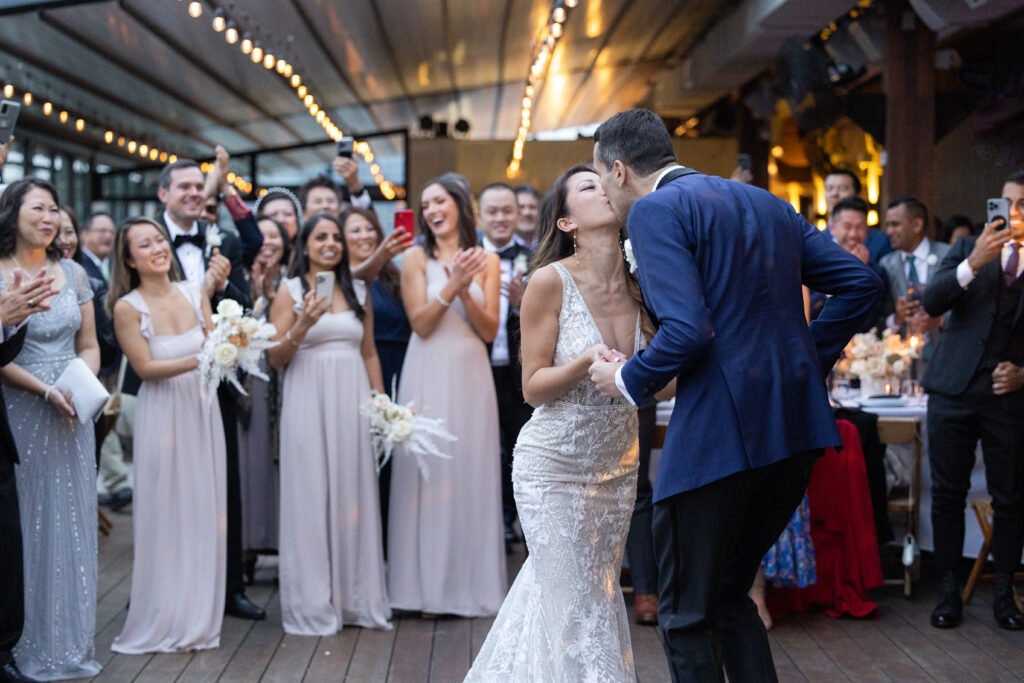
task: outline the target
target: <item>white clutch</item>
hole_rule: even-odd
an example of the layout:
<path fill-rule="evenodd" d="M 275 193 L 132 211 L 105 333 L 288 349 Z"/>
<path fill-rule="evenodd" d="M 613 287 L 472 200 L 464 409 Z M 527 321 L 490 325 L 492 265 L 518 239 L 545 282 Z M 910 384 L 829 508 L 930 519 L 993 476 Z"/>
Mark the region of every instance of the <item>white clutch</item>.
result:
<path fill-rule="evenodd" d="M 99 418 L 109 398 L 109 394 L 102 384 L 89 368 L 84 361 L 79 358 L 75 358 L 68 365 L 54 384 L 55 388 L 61 391 L 70 391 L 72 395 L 72 403 L 81 424 L 90 423 Z"/>

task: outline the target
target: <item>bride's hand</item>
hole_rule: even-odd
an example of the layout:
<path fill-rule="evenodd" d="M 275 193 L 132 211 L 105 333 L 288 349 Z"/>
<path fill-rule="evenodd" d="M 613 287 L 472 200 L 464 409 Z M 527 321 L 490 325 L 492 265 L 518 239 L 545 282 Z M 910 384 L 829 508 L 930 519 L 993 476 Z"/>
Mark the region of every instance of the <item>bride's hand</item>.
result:
<path fill-rule="evenodd" d="M 615 360 L 612 354 L 617 353 L 602 343 L 592 346 L 581 354 L 580 360 L 587 368 L 594 363 L 604 361 L 610 362 Z"/>

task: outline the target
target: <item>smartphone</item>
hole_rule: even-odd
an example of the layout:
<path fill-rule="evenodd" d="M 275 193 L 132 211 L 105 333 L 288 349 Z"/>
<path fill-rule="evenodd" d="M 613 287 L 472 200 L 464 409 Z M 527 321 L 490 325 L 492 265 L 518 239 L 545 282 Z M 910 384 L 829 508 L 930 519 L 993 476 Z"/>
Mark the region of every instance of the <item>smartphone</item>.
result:
<path fill-rule="evenodd" d="M 751 171 L 752 167 L 752 159 L 750 154 L 742 153 L 737 154 L 737 166 L 742 169 L 747 171 Z"/>
<path fill-rule="evenodd" d="M 329 302 L 333 301 L 333 293 L 335 281 L 335 276 L 334 272 L 329 271 L 327 272 L 321 272 L 316 274 L 316 295 L 317 299 L 325 298 Z"/>
<path fill-rule="evenodd" d="M 1009 228 L 1010 203 L 1008 198 L 991 198 L 987 200 L 987 221 L 990 225 L 998 220 L 1002 220 L 1003 224 L 998 230 Z"/>
<path fill-rule="evenodd" d="M 0 144 L 4 144 L 8 142 L 14 131 L 16 122 L 20 111 L 20 104 L 10 100 L 3 100 L 0 104 Z"/>
<path fill-rule="evenodd" d="M 411 241 L 414 237 L 414 228 L 415 212 L 410 209 L 400 209 L 395 211 L 394 218 L 394 227 L 395 231 L 402 231 L 406 234 L 405 241 Z"/>
<path fill-rule="evenodd" d="M 354 138 L 351 136 L 344 136 L 337 144 L 337 156 L 352 159 L 354 152 Z"/>

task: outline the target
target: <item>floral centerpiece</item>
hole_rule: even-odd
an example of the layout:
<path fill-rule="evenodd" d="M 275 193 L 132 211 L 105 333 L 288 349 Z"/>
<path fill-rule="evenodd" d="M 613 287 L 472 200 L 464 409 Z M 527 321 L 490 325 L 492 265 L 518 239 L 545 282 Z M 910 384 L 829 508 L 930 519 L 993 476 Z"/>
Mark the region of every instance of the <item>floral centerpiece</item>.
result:
<path fill-rule="evenodd" d="M 916 336 L 905 340 L 897 333 L 885 330 L 880 338 L 874 328 L 870 332 L 855 335 L 844 350 L 841 358 L 836 366 L 836 372 L 845 377 L 861 379 L 862 392 L 869 395 L 882 393 L 884 383 L 899 385 L 899 381 L 910 369 L 912 361 L 918 357 Z"/>
<path fill-rule="evenodd" d="M 417 415 L 413 404 L 403 405 L 397 403 L 385 393 L 376 393 L 360 406 L 360 413 L 370 420 L 370 430 L 374 451 L 379 454 L 377 468 L 379 472 L 390 458 L 396 446 L 402 446 L 405 453 L 415 457 L 423 480 L 429 480 L 429 468 L 425 460 L 428 455 L 444 459 L 452 458 L 440 450 L 434 442 L 435 438 L 451 442 L 457 441 L 457 437 L 448 431 L 442 419 Z"/>
<path fill-rule="evenodd" d="M 276 328 L 268 322 L 246 315 L 239 303 L 225 298 L 217 305 L 217 313 L 213 315 L 214 329 L 206 338 L 199 355 L 199 365 L 202 395 L 210 402 L 216 394 L 217 386 L 226 379 L 243 394 L 247 393 L 237 379 L 238 369 L 265 380 L 269 378 L 260 370 L 259 363 L 264 351 L 277 343 L 270 341 L 276 333 Z"/>

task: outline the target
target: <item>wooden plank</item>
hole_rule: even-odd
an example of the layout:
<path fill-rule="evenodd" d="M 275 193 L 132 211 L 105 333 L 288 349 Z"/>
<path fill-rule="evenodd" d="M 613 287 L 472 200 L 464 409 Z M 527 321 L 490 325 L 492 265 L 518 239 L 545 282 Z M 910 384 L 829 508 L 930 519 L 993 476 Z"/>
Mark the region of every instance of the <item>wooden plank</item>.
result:
<path fill-rule="evenodd" d="M 388 683 L 424 683 L 428 681 L 434 625 L 434 621 L 410 616 L 397 621 L 397 632 L 395 636 L 394 648 L 387 679 Z"/>
<path fill-rule="evenodd" d="M 807 679 L 803 675 L 800 671 L 797 665 L 783 649 L 777 644 L 772 636 L 771 632 L 769 632 L 769 641 L 771 646 L 773 659 L 775 665 L 776 673 L 780 683 L 805 683 Z"/>
<path fill-rule="evenodd" d="M 871 659 L 864 650 L 830 619 L 822 619 L 820 615 L 800 615 L 799 621 L 804 630 L 852 681 L 886 681 L 890 680 Z"/>
<path fill-rule="evenodd" d="M 363 633 L 359 627 L 347 627 L 337 634 L 321 637 L 316 646 L 306 669 L 304 680 L 310 683 L 316 683 L 320 681 L 339 681 L 344 680 L 350 666 L 350 661 L 354 650 Z M 383 676 L 378 680 L 383 680 Z"/>
<path fill-rule="evenodd" d="M 173 653 L 157 654 L 152 656 L 149 662 L 135 680 L 135 683 L 165 683 L 169 681 L 175 681 L 190 662 L 194 656 L 195 652 L 183 652 L 181 653 Z"/>
<path fill-rule="evenodd" d="M 897 645 L 886 634 L 886 629 L 882 627 L 892 618 L 888 614 L 880 619 L 865 620 L 845 619 L 836 620 L 836 625 L 862 649 L 887 677 L 897 681 L 929 681 L 933 679 Z M 888 609 L 884 604 L 880 604 L 880 609 L 884 612 Z"/>
<path fill-rule="evenodd" d="M 386 681 L 392 657 L 399 621 L 395 619 L 392 630 L 366 629 L 361 631 L 350 660 L 346 679 L 355 683 Z M 310 678 L 310 683 L 315 683 L 314 679 Z"/>
<path fill-rule="evenodd" d="M 285 634 L 278 646 L 261 680 L 270 683 L 296 683 L 303 680 L 307 669 L 320 640 L 318 636 L 305 636 Z"/>
<path fill-rule="evenodd" d="M 470 666 L 471 644 L 471 619 L 445 619 L 436 621 L 430 665 L 430 681 L 461 681 L 465 678 Z"/>
<path fill-rule="evenodd" d="M 153 655 L 133 655 L 115 654 L 104 666 L 103 670 L 93 680 L 99 682 L 121 683 L 133 680 L 149 662 Z"/>
<path fill-rule="evenodd" d="M 471 633 L 471 661 L 475 659 L 487 637 L 494 622 L 494 617 L 480 617 L 472 620 Z"/>
<path fill-rule="evenodd" d="M 222 625 L 220 643 L 220 647 L 198 652 L 177 680 L 181 682 L 202 683 L 217 681 L 245 638 L 256 622 L 226 616 Z M 276 589 L 271 585 L 248 586 L 246 593 L 248 598 L 256 604 L 266 609 L 271 599 L 276 599 Z"/>
<path fill-rule="evenodd" d="M 830 682 L 848 680 L 846 676 L 829 656 L 806 632 L 796 619 L 781 620 L 774 626 L 772 633 L 776 642 L 799 666 L 802 674 L 810 681 L 826 681 Z"/>
<path fill-rule="evenodd" d="M 273 599 L 266 606 L 267 620 L 254 622 L 243 640 L 226 666 L 220 681 L 246 683 L 259 680 L 265 671 L 284 635 L 281 624 L 280 600 Z"/>

